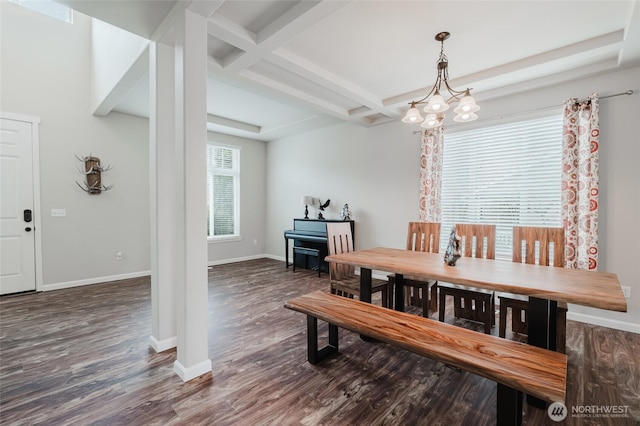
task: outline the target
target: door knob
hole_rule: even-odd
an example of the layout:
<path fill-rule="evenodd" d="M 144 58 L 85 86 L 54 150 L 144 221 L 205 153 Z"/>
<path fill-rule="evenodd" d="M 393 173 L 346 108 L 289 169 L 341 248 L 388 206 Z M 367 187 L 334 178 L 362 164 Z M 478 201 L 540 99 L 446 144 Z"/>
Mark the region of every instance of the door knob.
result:
<path fill-rule="evenodd" d="M 27 227 L 26 226 L 25 231 L 29 232 L 33 229 L 31 227 Z"/>

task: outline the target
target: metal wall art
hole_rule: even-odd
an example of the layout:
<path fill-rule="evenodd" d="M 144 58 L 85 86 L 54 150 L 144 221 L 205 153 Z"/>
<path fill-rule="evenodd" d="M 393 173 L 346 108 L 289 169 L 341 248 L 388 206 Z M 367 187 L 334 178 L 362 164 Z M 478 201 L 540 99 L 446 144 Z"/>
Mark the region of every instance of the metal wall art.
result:
<path fill-rule="evenodd" d="M 85 181 L 82 185 L 76 181 L 76 183 L 81 189 L 89 194 L 99 194 L 104 191 L 108 191 L 114 187 L 114 185 L 106 186 L 102 184 L 101 178 L 101 174 L 111 169 L 110 165 L 106 167 L 102 167 L 100 163 L 100 158 L 91 155 L 83 157 L 75 157 L 84 164 L 78 168 L 81 174 L 85 175 Z"/>

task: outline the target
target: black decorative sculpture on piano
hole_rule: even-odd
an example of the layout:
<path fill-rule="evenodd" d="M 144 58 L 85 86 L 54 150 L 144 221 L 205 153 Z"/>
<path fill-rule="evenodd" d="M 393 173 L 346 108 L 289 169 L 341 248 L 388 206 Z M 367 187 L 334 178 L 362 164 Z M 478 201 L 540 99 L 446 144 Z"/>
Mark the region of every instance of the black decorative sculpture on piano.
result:
<path fill-rule="evenodd" d="M 319 204 L 318 217 L 320 220 L 324 219 L 322 212 L 324 211 L 324 209 L 330 205 L 330 199 L 327 199 L 327 200 L 324 204 L 318 199 Z"/>

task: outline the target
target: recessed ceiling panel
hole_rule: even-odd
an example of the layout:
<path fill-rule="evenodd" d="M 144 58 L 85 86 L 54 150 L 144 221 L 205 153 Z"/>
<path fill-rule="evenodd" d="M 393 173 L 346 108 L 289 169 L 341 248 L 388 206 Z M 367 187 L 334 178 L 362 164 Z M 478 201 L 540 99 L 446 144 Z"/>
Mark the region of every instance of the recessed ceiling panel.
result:
<path fill-rule="evenodd" d="M 478 2 L 394 1 L 356 1 L 316 24 L 285 45 L 284 48 L 327 70 L 331 74 L 357 85 L 383 99 L 429 86 L 435 81 L 437 60 L 441 45 L 433 38 L 439 31 L 448 31 L 452 34 L 443 46 L 449 61 L 449 74 L 452 79 L 523 59 L 624 28 L 630 8 L 630 2 L 555 1 L 551 2 L 523 1 Z"/>
<path fill-rule="evenodd" d="M 269 0 L 257 1 L 226 1 L 215 13 L 220 14 L 250 31 L 257 34 L 274 20 L 296 5 L 300 1 L 278 0 Z"/>
<path fill-rule="evenodd" d="M 310 110 L 289 104 L 283 101 L 278 101 L 249 90 L 240 88 L 209 78 L 207 90 L 207 113 L 261 127 L 267 127 L 277 125 L 290 121 L 295 122 L 317 114 Z"/>
<path fill-rule="evenodd" d="M 215 58 L 220 62 L 222 62 L 226 56 L 233 52 L 241 52 L 241 50 L 223 41 L 211 36 L 208 36 L 207 43 L 207 51 L 209 55 Z"/>

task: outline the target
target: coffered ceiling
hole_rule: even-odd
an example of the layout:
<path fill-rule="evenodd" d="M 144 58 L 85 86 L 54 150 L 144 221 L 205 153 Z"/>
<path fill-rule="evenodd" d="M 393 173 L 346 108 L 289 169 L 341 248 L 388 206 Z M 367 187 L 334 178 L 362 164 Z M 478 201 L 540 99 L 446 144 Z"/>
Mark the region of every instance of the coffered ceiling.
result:
<path fill-rule="evenodd" d="M 381 1 L 341 1 L 337 0 L 307 1 L 264 0 L 260 1 L 147 1 L 57 0 L 81 12 L 147 38 L 170 43 L 171 23 L 177 11 L 187 8 L 208 18 L 209 69 L 208 106 L 210 130 L 265 141 L 345 121 L 371 126 L 400 119 L 408 107 L 407 102 L 426 95 L 435 79 L 440 44 L 433 39 L 442 30 L 452 33 L 444 47 L 449 63 L 449 73 L 453 87 L 459 89 L 471 87 L 478 101 L 587 76 L 640 65 L 640 6 L 638 0 L 620 1 Z M 144 76 L 134 82 L 113 110 L 148 117 L 148 79 Z"/>

